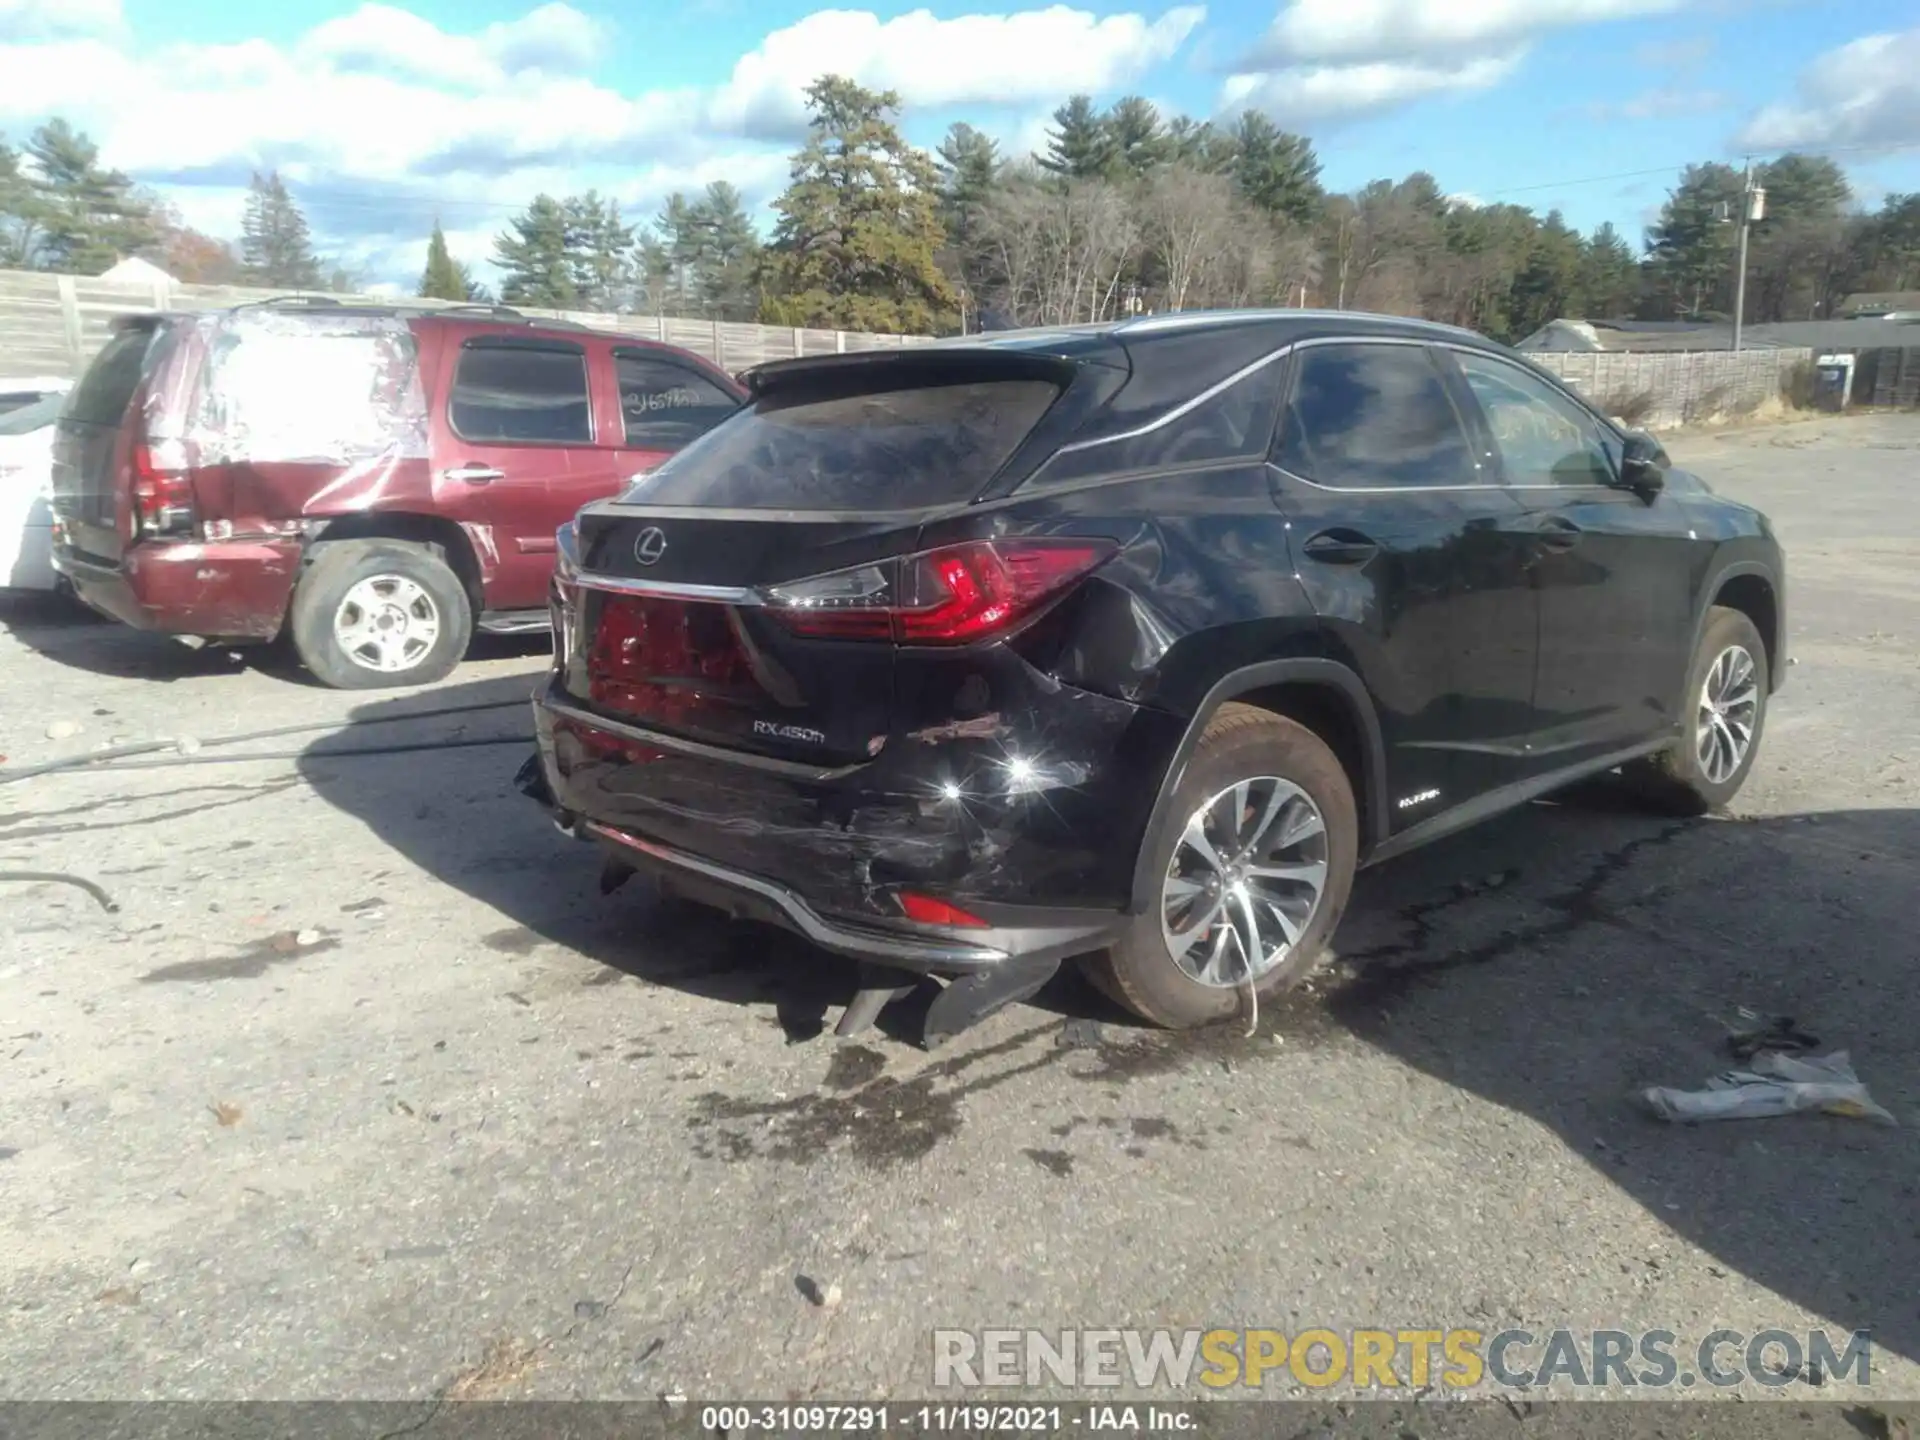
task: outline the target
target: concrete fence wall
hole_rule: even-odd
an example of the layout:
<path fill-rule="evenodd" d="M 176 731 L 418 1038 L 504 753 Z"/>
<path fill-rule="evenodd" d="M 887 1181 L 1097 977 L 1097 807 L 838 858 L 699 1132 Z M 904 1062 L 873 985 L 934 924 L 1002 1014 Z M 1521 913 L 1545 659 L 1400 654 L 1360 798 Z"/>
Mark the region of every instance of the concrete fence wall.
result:
<path fill-rule="evenodd" d="M 214 309 L 296 293 L 292 291 L 171 283 L 121 285 L 83 277 L 0 270 L 0 376 L 77 376 L 107 340 L 114 316 L 139 312 Z M 563 319 L 621 334 L 664 341 L 713 359 L 730 372 L 770 360 L 826 353 L 896 347 L 914 342 L 912 338 L 891 335 L 741 324 L 684 318 L 555 311 L 515 306 L 524 316 Z M 334 299 L 380 303 L 387 297 L 340 295 Z"/>
<path fill-rule="evenodd" d="M 1746 414 L 1786 399 L 1799 370 L 1812 364 L 1813 351 L 1806 349 L 1768 349 L 1747 351 L 1556 353 L 1532 353 L 1527 358 L 1559 374 L 1599 408 L 1639 426 L 1663 428 Z"/>

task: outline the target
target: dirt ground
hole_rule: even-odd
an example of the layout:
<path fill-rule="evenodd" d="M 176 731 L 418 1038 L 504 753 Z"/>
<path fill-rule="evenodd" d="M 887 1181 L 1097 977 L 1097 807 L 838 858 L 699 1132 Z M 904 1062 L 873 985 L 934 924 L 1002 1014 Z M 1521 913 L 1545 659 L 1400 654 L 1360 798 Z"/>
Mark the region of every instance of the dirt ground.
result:
<path fill-rule="evenodd" d="M 842 1044 L 829 1031 L 852 976 L 798 942 L 626 891 L 602 898 L 596 861 L 509 789 L 541 653 L 497 644 L 436 688 L 369 699 L 30 603 L 0 613 L 0 751 L 13 768 L 119 741 L 193 737 L 161 767 L 49 775 L 0 786 L 0 870 L 71 877 L 0 884 L 0 1398 L 905 1397 L 929 1394 L 934 1326 L 1560 1327 L 1874 1331 L 1873 1393 L 1920 1399 L 1920 1008 L 1920 418 L 1821 421 L 1674 441 L 1677 458 L 1773 515 L 1790 556 L 1793 672 L 1773 711 L 1759 767 L 1731 816 L 1686 824 L 1643 818 L 1600 791 L 1518 814 L 1364 875 L 1328 976 L 1241 1036 L 1171 1037 L 1134 1028 L 1068 980 L 929 1056 L 888 1032 Z M 1793 1017 L 1853 1063 L 1902 1129 L 1821 1115 L 1682 1129 L 1646 1119 L 1628 1100 L 1644 1084 L 1694 1085 L 1729 1062 L 1721 1043 L 1741 1009 Z M 1788 1398 L 1833 1396 L 1800 1379 Z"/>

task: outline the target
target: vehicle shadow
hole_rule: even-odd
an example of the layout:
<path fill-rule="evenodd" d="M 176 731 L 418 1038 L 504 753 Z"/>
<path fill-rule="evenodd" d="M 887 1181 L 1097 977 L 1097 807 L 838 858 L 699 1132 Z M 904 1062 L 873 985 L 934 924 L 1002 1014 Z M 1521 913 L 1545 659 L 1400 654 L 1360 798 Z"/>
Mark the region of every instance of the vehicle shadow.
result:
<path fill-rule="evenodd" d="M 168 682 L 254 670 L 295 684 L 320 685 L 285 644 L 195 646 L 166 635 L 143 631 L 111 621 L 69 597 L 47 593 L 0 594 L 0 628 L 33 652 L 59 664 L 109 678 Z M 545 632 L 512 635 L 476 634 L 466 657 L 469 662 L 517 658 L 539 654 L 551 645 Z"/>
<path fill-rule="evenodd" d="M 1920 811 L 1908 808 L 1685 822 L 1644 815 L 1604 784 L 1524 810 L 1361 875 L 1339 937 L 1336 963 L 1308 993 L 1264 1008 L 1259 1037 L 1105 1035 L 1106 1041 L 1255 1063 L 1274 1052 L 1270 1032 L 1316 1032 L 1364 1044 L 1560 1137 L 1567 1150 L 1723 1269 L 1741 1274 L 1842 1329 L 1872 1328 L 1876 1349 L 1920 1360 L 1920 1131 L 1920 1053 L 1911 1028 L 1920 936 L 1912 922 L 1911 875 L 1920 872 Z M 745 1006 L 772 1007 L 789 1044 L 817 1037 L 854 991 L 854 968 L 787 935 L 652 898 L 639 883 L 603 897 L 597 850 L 560 837 L 510 783 L 528 749 L 509 745 L 409 754 L 405 771 L 311 755 L 300 763 L 313 788 L 429 875 L 459 888 L 505 917 L 484 943 L 512 955 L 556 945 L 642 982 Z M 1734 1063 L 1726 1045 L 1744 1010 L 1763 1019 L 1789 1015 L 1831 1049 L 1846 1049 L 1875 1099 L 1902 1119 L 1903 1129 L 1823 1115 L 1686 1127 L 1654 1121 L 1632 1099 L 1646 1085 L 1693 1088 Z M 1064 977 L 1034 1002 L 1088 1038 L 1087 1020 L 1127 1023 L 1080 981 Z M 524 699 L 526 674 L 441 686 L 435 698 L 449 706 Z M 918 1033 L 912 1004 L 885 1011 L 883 1028 L 898 1040 Z M 381 719 L 407 702 L 372 700 L 355 717 Z M 1697 1277 L 1652 1276 L 1645 1283 L 1697 1283 Z"/>

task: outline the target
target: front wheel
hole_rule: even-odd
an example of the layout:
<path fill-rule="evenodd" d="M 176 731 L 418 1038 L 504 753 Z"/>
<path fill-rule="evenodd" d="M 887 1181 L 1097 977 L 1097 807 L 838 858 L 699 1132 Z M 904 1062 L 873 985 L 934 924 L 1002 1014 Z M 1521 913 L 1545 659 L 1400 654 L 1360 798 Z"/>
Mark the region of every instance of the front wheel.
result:
<path fill-rule="evenodd" d="M 1143 1018 L 1170 1028 L 1189 1028 L 1231 1018 L 1251 990 L 1263 995 L 1289 987 L 1310 973 L 1344 911 L 1351 889 L 1358 848 L 1358 814 L 1350 780 L 1336 755 L 1319 736 L 1293 720 L 1250 706 L 1229 703 L 1207 724 L 1158 833 L 1148 837 L 1158 889 L 1153 906 L 1131 920 L 1112 949 L 1085 962 L 1093 983 Z"/>
<path fill-rule="evenodd" d="M 1684 815 L 1699 815 L 1728 804 L 1748 777 L 1760 744 L 1766 713 L 1770 679 L 1765 645 L 1752 621 L 1739 611 L 1717 606 L 1710 613 L 1690 669 L 1682 715 L 1682 735 L 1666 751 L 1626 768 L 1625 775 L 1640 795 L 1658 810 Z"/>
<path fill-rule="evenodd" d="M 472 611 L 463 585 L 438 552 L 429 546 L 396 540 L 370 539 L 323 543 L 315 547 L 293 598 L 289 628 L 296 651 L 309 670 L 326 685 L 338 689 L 368 689 L 428 683 L 448 675 L 464 655 L 472 634 Z"/>

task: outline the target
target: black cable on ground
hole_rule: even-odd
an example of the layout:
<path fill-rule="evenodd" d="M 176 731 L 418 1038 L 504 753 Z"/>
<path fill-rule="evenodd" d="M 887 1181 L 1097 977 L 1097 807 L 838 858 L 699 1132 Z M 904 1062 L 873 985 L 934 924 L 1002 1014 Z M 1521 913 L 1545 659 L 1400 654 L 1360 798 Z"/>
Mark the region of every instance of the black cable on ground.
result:
<path fill-rule="evenodd" d="M 100 885 L 86 878 L 63 872 L 0 871 L 0 882 L 43 883 L 57 883 L 69 885 L 84 890 L 97 901 L 104 910 L 110 913 L 117 913 L 120 907 Z"/>
<path fill-rule="evenodd" d="M 102 772 L 170 768 L 193 765 L 234 764 L 271 760 L 315 760 L 395 755 L 440 750 L 508 745 L 532 745 L 535 737 L 527 733 L 522 735 L 420 742 L 401 745 L 251 752 L 243 754 L 209 756 L 202 754 L 168 756 L 160 759 L 130 761 L 101 767 Z"/>

